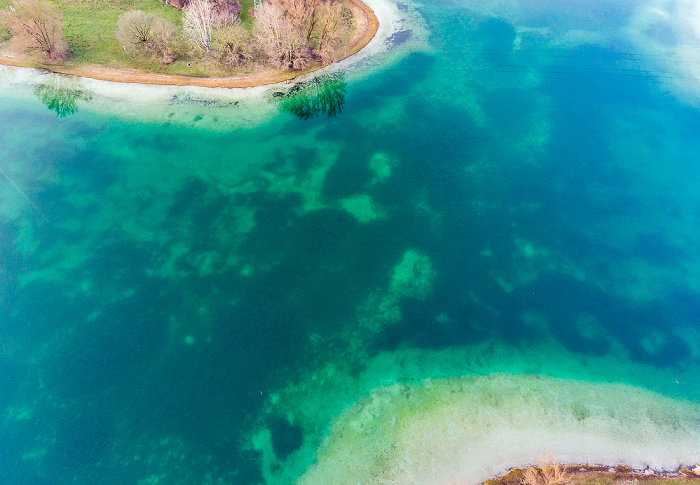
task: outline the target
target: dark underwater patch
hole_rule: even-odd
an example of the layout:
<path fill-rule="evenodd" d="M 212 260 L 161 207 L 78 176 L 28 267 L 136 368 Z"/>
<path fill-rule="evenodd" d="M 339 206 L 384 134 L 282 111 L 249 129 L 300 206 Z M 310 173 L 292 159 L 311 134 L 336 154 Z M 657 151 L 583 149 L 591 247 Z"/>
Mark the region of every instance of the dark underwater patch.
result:
<path fill-rule="evenodd" d="M 300 448 L 303 443 L 303 431 L 301 427 L 291 424 L 287 419 L 275 416 L 270 419 L 269 425 L 272 441 L 273 450 L 276 456 L 280 461 L 284 461 L 292 453 Z"/>
<path fill-rule="evenodd" d="M 409 41 L 413 36 L 412 31 L 408 30 L 402 30 L 393 33 L 389 38 L 387 38 L 385 42 L 392 47 L 396 47 L 401 45 Z"/>

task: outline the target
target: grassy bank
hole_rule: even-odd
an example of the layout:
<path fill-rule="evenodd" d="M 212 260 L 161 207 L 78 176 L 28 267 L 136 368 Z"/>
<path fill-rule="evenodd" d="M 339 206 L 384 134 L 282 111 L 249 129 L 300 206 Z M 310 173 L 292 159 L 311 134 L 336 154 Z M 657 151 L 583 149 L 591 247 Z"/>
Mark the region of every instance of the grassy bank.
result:
<path fill-rule="evenodd" d="M 69 64 L 97 64 L 111 67 L 124 68 L 158 69 L 157 63 L 148 60 L 132 59 L 126 56 L 115 37 L 118 18 L 129 10 L 141 10 L 158 15 L 178 26 L 181 24 L 181 14 L 178 10 L 168 6 L 162 0 L 51 0 L 52 7 L 63 16 L 64 34 L 70 48 Z M 9 6 L 11 2 L 7 0 L 0 0 L 0 9 Z"/>
<path fill-rule="evenodd" d="M 63 63 L 63 71 L 70 72 L 78 67 L 95 66 L 114 69 L 123 69 L 178 76 L 207 77 L 256 76 L 275 74 L 275 70 L 264 65 L 252 63 L 236 69 L 226 68 L 211 54 L 207 55 L 193 52 L 181 39 L 176 44 L 177 60 L 166 66 L 147 56 L 131 54 L 125 51 L 115 37 L 119 17 L 128 11 L 139 10 L 156 15 L 170 22 L 180 29 L 182 22 L 182 13 L 162 0 L 48 0 L 54 9 L 63 16 L 64 34 L 69 46 L 70 53 L 67 61 Z M 241 0 L 242 9 L 239 17 L 244 26 L 251 29 L 253 20 L 248 14 L 253 8 L 253 0 Z M 0 51 L 6 51 L 10 32 L 4 27 L 0 25 Z M 0 0 L 0 8 L 4 9 L 10 5 L 11 0 Z"/>

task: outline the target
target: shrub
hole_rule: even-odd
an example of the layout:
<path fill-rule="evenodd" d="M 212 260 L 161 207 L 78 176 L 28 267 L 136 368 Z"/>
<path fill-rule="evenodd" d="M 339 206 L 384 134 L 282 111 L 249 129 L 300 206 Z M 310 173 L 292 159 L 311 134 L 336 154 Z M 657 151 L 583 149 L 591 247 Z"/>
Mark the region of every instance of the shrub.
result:
<path fill-rule="evenodd" d="M 175 27 L 170 23 L 152 13 L 147 13 L 137 10 L 124 13 L 119 19 L 117 24 L 118 28 L 116 35 L 118 41 L 129 51 L 154 58 L 164 64 L 172 63 L 176 58 L 173 46 L 175 34 Z"/>
<path fill-rule="evenodd" d="M 220 57 L 223 64 L 230 67 L 238 67 L 247 61 L 251 56 L 251 33 L 244 27 L 240 23 L 221 28 L 216 31 L 214 46 Z"/>

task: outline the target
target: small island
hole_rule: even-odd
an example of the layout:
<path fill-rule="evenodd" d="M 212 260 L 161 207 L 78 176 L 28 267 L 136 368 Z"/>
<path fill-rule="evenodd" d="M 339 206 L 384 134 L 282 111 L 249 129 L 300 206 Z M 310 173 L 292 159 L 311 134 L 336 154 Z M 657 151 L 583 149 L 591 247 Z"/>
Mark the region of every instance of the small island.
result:
<path fill-rule="evenodd" d="M 78 2 L 67 0 L 0 0 L 0 64 L 38 68 L 53 72 L 116 82 L 213 87 L 247 87 L 284 82 L 351 56 L 368 44 L 377 31 L 378 23 L 372 9 L 359 0 L 148 0 L 125 1 L 85 0 Z"/>

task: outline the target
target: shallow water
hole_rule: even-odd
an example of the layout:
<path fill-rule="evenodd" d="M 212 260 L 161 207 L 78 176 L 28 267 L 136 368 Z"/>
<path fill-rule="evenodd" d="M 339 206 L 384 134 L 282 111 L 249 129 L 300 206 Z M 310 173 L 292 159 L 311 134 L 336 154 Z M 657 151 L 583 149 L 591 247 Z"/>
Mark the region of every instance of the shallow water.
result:
<path fill-rule="evenodd" d="M 582 8 L 575 2 L 502 4 L 464 1 L 399 5 L 424 17 L 430 43 L 410 46 L 419 35 L 392 34 L 394 45 L 368 77 L 350 73 L 332 93 L 345 95 L 338 110 L 309 114 L 306 103 L 300 120 L 268 90 L 258 105 L 206 100 L 206 94 L 170 94 L 158 118 L 125 107 L 75 81 L 17 82 L 14 70 L 0 71 L 0 356 L 0 482 L 5 483 L 290 483 L 308 468 L 334 419 L 375 388 L 398 383 L 422 385 L 423 379 L 503 373 L 633 385 L 700 407 L 700 183 L 700 114 L 694 82 L 698 57 L 686 49 L 691 4 L 675 3 L 661 22 L 631 1 Z M 700 459 L 700 445 L 677 460 Z M 506 399 L 503 412 L 520 412 Z M 700 422 L 691 420 L 688 429 L 700 432 Z"/>

